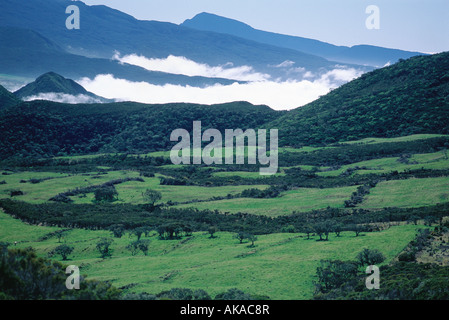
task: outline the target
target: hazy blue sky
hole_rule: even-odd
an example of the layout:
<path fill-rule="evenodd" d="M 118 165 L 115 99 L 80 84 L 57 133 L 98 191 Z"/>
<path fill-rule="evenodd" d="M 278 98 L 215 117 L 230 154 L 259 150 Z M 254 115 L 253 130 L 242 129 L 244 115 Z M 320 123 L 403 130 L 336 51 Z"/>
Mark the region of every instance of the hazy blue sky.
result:
<path fill-rule="evenodd" d="M 239 20 L 248 24 L 257 29 L 317 39 L 339 45 L 369 44 L 414 51 L 429 52 L 449 51 L 449 0 L 289 0 L 107 0 L 83 0 L 87 5 L 103 4 L 127 13 L 141 20 L 154 20 L 172 22 L 178 24 L 201 12 L 208 12 Z M 376 5 L 380 10 L 380 30 L 367 30 L 365 22 L 369 15 L 365 12 L 368 5 Z"/>

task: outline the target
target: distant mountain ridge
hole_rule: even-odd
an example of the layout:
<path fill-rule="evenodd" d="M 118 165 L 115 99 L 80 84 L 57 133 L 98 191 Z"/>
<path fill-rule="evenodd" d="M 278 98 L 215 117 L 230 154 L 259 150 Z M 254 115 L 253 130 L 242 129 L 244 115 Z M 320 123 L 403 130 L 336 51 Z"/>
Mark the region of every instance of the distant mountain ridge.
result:
<path fill-rule="evenodd" d="M 242 22 L 212 14 L 203 12 L 190 19 L 183 22 L 181 26 L 187 27 L 199 30 L 210 31 L 228 34 L 280 47 L 288 48 L 323 57 L 327 59 L 344 63 L 348 63 L 366 65 L 377 67 L 381 67 L 389 63 L 393 64 L 400 59 L 406 59 L 418 55 L 422 55 L 422 53 L 399 50 L 366 45 L 360 45 L 351 47 L 343 46 L 339 46 L 316 40 L 300 37 L 280 34 L 258 30 Z"/>

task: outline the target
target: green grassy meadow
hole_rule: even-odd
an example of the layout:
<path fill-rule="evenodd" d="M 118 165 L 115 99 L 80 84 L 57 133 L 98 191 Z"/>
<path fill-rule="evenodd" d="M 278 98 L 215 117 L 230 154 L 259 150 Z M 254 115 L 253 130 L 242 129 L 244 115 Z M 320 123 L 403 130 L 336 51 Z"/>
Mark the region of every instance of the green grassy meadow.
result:
<path fill-rule="evenodd" d="M 0 184 L 0 198 L 9 198 L 11 190 L 20 190 L 24 192 L 24 195 L 16 198 L 30 203 L 42 203 L 47 201 L 52 197 L 59 193 L 80 187 L 84 187 L 102 184 L 115 179 L 139 177 L 139 173 L 132 171 L 109 171 L 105 174 L 98 174 L 96 173 L 72 175 L 41 172 L 23 172 L 10 174 L 2 177 L 6 184 Z M 131 181 L 116 185 L 116 188 L 119 194 L 117 203 L 125 202 L 139 204 L 143 203 L 142 193 L 147 189 L 153 189 L 162 193 L 162 202 L 166 202 L 170 200 L 178 202 L 185 202 L 195 200 L 206 200 L 216 197 L 225 197 L 229 194 L 234 195 L 248 188 L 255 188 L 264 189 L 269 187 L 265 185 L 209 187 L 187 186 L 168 186 L 159 184 L 160 174 L 153 178 L 143 178 L 144 182 L 136 181 Z M 89 193 L 85 195 L 81 195 L 72 197 L 75 203 L 91 203 L 94 199 L 93 193 Z M 42 179 L 45 178 L 53 178 L 36 184 L 20 182 L 32 179 Z"/>
<path fill-rule="evenodd" d="M 439 177 L 435 178 L 411 179 L 403 180 L 387 181 L 379 183 L 376 187 L 372 189 L 370 194 L 365 198 L 367 199 L 359 206 L 366 209 L 391 207 L 393 203 L 395 207 L 407 208 L 428 206 L 449 201 L 449 177 Z"/>
<path fill-rule="evenodd" d="M 399 226 L 392 226 L 380 232 L 365 232 L 356 237 L 354 232 L 341 232 L 341 238 L 332 233 L 329 241 L 318 241 L 318 236 L 312 235 L 311 239 L 300 233 L 279 233 L 259 235 L 254 247 L 246 240 L 241 245 L 231 232 L 218 232 L 212 240 L 207 232 L 197 232 L 177 240 L 160 240 L 155 230 L 146 239 L 150 240 L 148 257 L 140 253 L 134 256 L 125 247 L 137 238 L 127 233 L 121 238 L 114 238 L 112 258 L 102 259 L 95 245 L 103 237 L 113 238 L 111 232 L 104 230 L 69 229 L 62 242 L 76 248 L 65 263 L 80 266 L 82 274 L 94 279 L 111 281 L 116 287 L 125 288 L 126 292 L 147 292 L 153 294 L 174 288 L 204 289 L 212 296 L 232 288 L 237 288 L 251 294 L 268 295 L 271 299 L 288 300 L 309 299 L 313 297 L 316 269 L 322 259 L 353 260 L 363 248 L 377 249 L 388 258 L 384 263 L 389 263 L 414 239 L 417 231 L 422 225 L 403 224 Z M 19 190 L 24 193 L 14 199 L 35 204 L 47 203 L 52 196 L 73 189 L 99 185 L 118 179 L 140 177 L 144 181 L 129 181 L 114 185 L 119 197 L 114 203 L 144 204 L 142 193 L 148 189 L 159 191 L 162 197 L 159 203 L 176 202 L 175 208 L 195 208 L 201 210 L 217 210 L 222 213 L 246 213 L 273 218 L 328 208 L 344 208 L 345 203 L 358 188 L 358 184 L 329 188 L 294 188 L 283 192 L 276 198 L 232 198 L 221 200 L 214 199 L 237 195 L 245 190 L 255 188 L 263 190 L 271 187 L 258 172 L 236 171 L 221 171 L 222 168 L 208 167 L 213 177 L 234 180 L 231 178 L 254 179 L 253 184 L 209 186 L 193 185 L 161 185 L 160 177 L 169 177 L 170 171 L 175 175 L 184 166 L 166 165 L 155 168 L 155 177 L 144 177 L 136 170 L 113 170 L 107 166 L 93 166 L 89 172 L 75 174 L 32 171 L 4 171 L 0 179 L 0 198 L 11 198 L 11 192 Z M 387 207 L 412 208 L 430 206 L 440 203 L 449 202 L 449 176 L 382 181 L 370 189 L 356 208 L 375 210 Z M 298 167 L 304 170 L 315 170 L 318 176 L 331 178 L 340 176 L 350 169 L 357 168 L 351 175 L 358 175 L 418 169 L 444 170 L 449 168 L 447 150 L 436 152 L 410 155 L 406 164 L 397 157 L 386 157 L 344 165 L 337 169 L 299 164 L 291 167 L 283 167 L 275 177 L 280 178 L 288 177 L 287 168 Z M 45 257 L 60 244 L 52 233 L 62 229 L 55 227 L 29 225 L 6 214 L 0 209 L 0 242 L 16 243 L 17 248 L 34 247 L 40 256 Z M 416 135 L 391 139 L 367 139 L 347 143 L 371 144 L 398 141 L 410 141 L 435 137 L 441 135 Z M 70 197 L 74 204 L 93 204 L 95 199 L 93 192 Z M 279 152 L 310 152 L 331 147 L 305 147 L 300 149 L 282 148 Z M 73 161 L 95 157 L 100 155 L 64 157 Z M 170 153 L 166 151 L 147 155 L 167 157 Z M 51 258 L 61 261 L 61 256 Z M 33 179 L 42 180 L 32 184 Z"/>
<path fill-rule="evenodd" d="M 412 141 L 426 139 L 441 137 L 447 137 L 447 135 L 435 134 L 414 134 L 416 135 L 412 135 L 392 138 L 367 138 L 359 140 L 353 141 L 340 142 L 342 143 L 340 144 L 371 144 L 382 143 L 403 142 Z"/>
<path fill-rule="evenodd" d="M 442 151 L 438 152 L 425 154 L 416 154 L 411 156 L 407 163 L 401 163 L 398 157 L 382 158 L 358 162 L 348 165 L 343 166 L 337 170 L 325 170 L 328 168 L 319 168 L 323 171 L 316 173 L 321 176 L 336 176 L 340 175 L 350 168 L 356 168 L 355 172 L 358 174 L 383 173 L 387 173 L 393 171 L 403 172 L 407 170 L 416 170 L 424 168 L 425 169 L 436 170 L 449 169 L 449 159 L 446 153 Z"/>
<path fill-rule="evenodd" d="M 316 269 L 321 259 L 354 259 L 363 248 L 379 249 L 387 258 L 387 262 L 395 258 L 402 249 L 413 239 L 418 228 L 423 226 L 405 225 L 392 227 L 381 232 L 367 233 L 357 237 L 352 232 L 343 232 L 340 238 L 331 234 L 329 242 L 319 242 L 315 236 L 308 240 L 304 234 L 275 234 L 259 236 L 253 248 L 248 241 L 240 244 L 231 233 L 219 232 L 214 239 L 209 239 L 209 234 L 200 232 L 180 240 L 159 240 L 155 234 L 150 235 L 150 249 L 147 257 L 140 253 L 133 257 L 125 247 L 136 238 L 126 234 L 120 239 L 114 238 L 112 258 L 102 259 L 95 247 L 97 241 L 102 237 L 110 237 L 110 232 L 75 229 L 69 231 L 62 242 L 75 248 L 68 261 L 62 261 L 58 255 L 52 258 L 66 263 L 80 266 L 82 274 L 91 279 L 108 280 L 118 287 L 128 287 L 131 292 L 146 292 L 154 294 L 177 287 L 206 290 L 213 296 L 228 289 L 236 287 L 249 293 L 268 295 L 271 299 L 290 300 L 311 299 L 313 294 Z M 45 256 L 60 244 L 56 237 L 44 238 L 60 228 L 29 225 L 0 212 L 0 241 L 17 242 L 17 247 L 34 247 L 40 256 Z"/>
<path fill-rule="evenodd" d="M 182 208 L 191 207 L 199 209 L 216 209 L 222 212 L 226 212 L 233 213 L 242 212 L 259 215 L 264 215 L 274 217 L 292 214 L 294 211 L 299 212 L 305 212 L 313 210 L 323 209 L 328 207 L 337 208 L 344 208 L 344 201 L 349 199 L 351 195 L 357 188 L 357 186 L 346 187 L 326 189 L 310 188 L 301 188 L 284 192 L 280 197 L 267 199 L 242 198 L 221 200 L 180 205 L 176 207 Z"/>

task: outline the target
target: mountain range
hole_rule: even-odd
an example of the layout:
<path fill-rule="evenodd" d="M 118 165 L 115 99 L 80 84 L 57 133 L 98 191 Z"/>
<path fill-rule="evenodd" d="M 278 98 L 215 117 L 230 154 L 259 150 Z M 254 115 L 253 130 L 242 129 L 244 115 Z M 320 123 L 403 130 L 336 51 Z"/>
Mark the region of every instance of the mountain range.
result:
<path fill-rule="evenodd" d="M 68 53 L 91 58 L 111 59 L 117 51 L 122 55 L 135 54 L 142 55 L 148 58 L 165 58 L 170 55 L 182 56 L 194 61 L 214 66 L 230 63 L 236 66 L 248 65 L 260 72 L 267 72 L 275 76 L 281 75 L 280 71 L 272 66 L 277 65 L 287 60 L 295 62 L 299 66 L 307 67 L 311 71 L 316 71 L 322 68 L 332 69 L 336 63 L 320 57 L 295 50 L 278 47 L 221 33 L 207 32 L 184 27 L 174 24 L 155 21 L 140 21 L 129 15 L 105 6 L 88 6 L 79 1 L 73 1 L 69 3 L 80 8 L 82 24 L 80 30 L 67 30 L 65 22 L 68 15 L 64 14 L 68 3 L 64 0 L 3 0 L 0 4 L 0 25 L 5 26 L 32 30 L 55 43 Z M 64 77 L 69 75 L 60 72 Z M 78 67 L 83 64 L 78 61 Z"/>
<path fill-rule="evenodd" d="M 406 59 L 418 55 L 422 55 L 422 53 L 380 47 L 367 45 L 358 45 L 350 47 L 344 46 L 339 46 L 316 40 L 301 37 L 279 34 L 255 29 L 248 25 L 239 21 L 204 12 L 183 22 L 181 26 L 187 27 L 199 30 L 216 32 L 235 36 L 279 47 L 291 49 L 322 57 L 329 60 L 343 63 L 365 65 L 378 68 L 386 65 L 395 63 L 400 59 Z"/>
<path fill-rule="evenodd" d="M 392 63 L 400 58 L 407 58 L 418 53 L 387 49 L 369 46 L 341 47 L 310 39 L 282 35 L 256 30 L 241 22 L 205 13 L 199 15 L 179 25 L 156 21 L 142 21 L 120 11 L 104 6 L 89 6 L 80 1 L 52 0 L 1 0 L 0 6 L 0 70 L 2 74 L 27 77 L 33 79 L 44 73 L 51 71 L 76 80 L 84 77 L 93 78 L 99 74 L 112 74 L 117 78 L 133 81 L 144 81 L 156 85 L 175 84 L 202 87 L 218 83 L 227 85 L 236 81 L 206 76 L 189 77 L 185 75 L 151 71 L 135 65 L 131 65 L 112 59 L 118 53 L 122 56 L 134 54 L 148 58 L 164 59 L 170 56 L 184 57 L 197 63 L 206 64 L 212 67 L 220 66 L 249 67 L 256 72 L 269 75 L 271 79 L 284 80 L 294 78 L 301 81 L 307 73 L 307 79 L 316 79 L 338 66 L 344 68 L 354 68 L 363 72 L 369 71 L 388 62 Z M 80 10 L 81 26 L 79 30 L 67 30 L 65 22 L 68 16 L 65 11 L 69 4 L 78 6 Z M 303 72 L 292 75 L 291 68 L 282 68 L 287 64 L 296 70 L 303 70 Z"/>
<path fill-rule="evenodd" d="M 5 27 L 0 26 L 0 70 L 2 74 L 14 75 L 33 79 L 49 71 L 53 71 L 66 77 L 74 79 L 79 79 L 83 77 L 93 78 L 99 74 L 113 74 L 119 78 L 127 79 L 131 81 L 145 81 L 149 83 L 160 85 L 166 84 L 202 86 L 210 85 L 218 83 L 223 84 L 230 84 L 236 81 L 224 79 L 200 77 L 191 77 L 187 76 L 147 70 L 133 65 L 119 63 L 110 59 L 96 58 L 89 58 L 84 56 L 69 53 L 60 46 L 51 40 L 32 30 L 9 26 Z"/>

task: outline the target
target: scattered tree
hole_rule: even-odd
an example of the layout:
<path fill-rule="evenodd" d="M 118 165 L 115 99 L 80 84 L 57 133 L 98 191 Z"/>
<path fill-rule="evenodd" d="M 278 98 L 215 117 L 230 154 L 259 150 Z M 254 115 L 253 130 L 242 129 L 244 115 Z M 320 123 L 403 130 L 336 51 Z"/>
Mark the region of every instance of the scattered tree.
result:
<path fill-rule="evenodd" d="M 357 260 L 360 266 L 367 266 L 374 265 L 382 263 L 386 259 L 384 255 L 376 249 L 368 249 L 366 248 L 357 255 Z"/>
<path fill-rule="evenodd" d="M 354 231 L 357 238 L 361 233 L 366 231 L 367 230 L 366 227 L 360 224 L 353 224 L 348 226 L 348 230 Z"/>
<path fill-rule="evenodd" d="M 115 238 L 120 238 L 124 235 L 125 231 L 125 229 L 123 225 L 122 224 L 118 224 L 110 227 L 109 229 L 112 233 Z"/>
<path fill-rule="evenodd" d="M 106 187 L 97 188 L 94 192 L 95 197 L 95 201 L 100 202 L 112 202 L 117 200 L 118 193 L 117 192 L 114 186 L 104 186 Z"/>
<path fill-rule="evenodd" d="M 210 235 L 210 237 L 211 239 L 216 237 L 213 235 L 219 230 L 214 226 L 210 226 L 212 227 L 209 227 L 208 231 Z"/>
<path fill-rule="evenodd" d="M 97 249 L 100 253 L 102 258 L 105 259 L 106 257 L 110 257 L 112 255 L 112 251 L 110 248 L 110 246 L 113 242 L 113 240 L 108 238 L 103 238 L 97 243 L 96 247 Z"/>
<path fill-rule="evenodd" d="M 255 240 L 256 242 L 257 240 L 258 239 L 256 235 L 250 234 L 251 235 L 247 235 L 248 240 L 252 242 L 251 243 L 250 247 L 254 247 Z"/>
<path fill-rule="evenodd" d="M 317 269 L 317 273 L 318 279 L 316 283 L 316 292 L 326 293 L 334 289 L 338 288 L 347 281 L 352 279 L 356 277 L 358 270 L 356 264 L 350 261 L 330 260 L 322 260 L 320 265 Z"/>
<path fill-rule="evenodd" d="M 236 234 L 235 233 L 234 238 L 235 238 L 239 240 L 240 242 L 240 244 L 242 244 L 244 239 L 248 238 L 247 237 L 247 234 L 243 232 L 240 232 Z"/>
<path fill-rule="evenodd" d="M 61 255 L 63 261 L 66 261 L 69 255 L 73 252 L 74 248 L 74 247 L 64 244 L 57 247 L 53 250 L 53 253 L 60 255 Z"/>
<path fill-rule="evenodd" d="M 137 237 L 138 242 L 141 239 L 142 235 L 146 233 L 146 229 L 143 227 L 137 227 L 139 228 L 135 228 L 132 232 L 132 234 L 136 235 Z"/>
<path fill-rule="evenodd" d="M 314 225 L 314 229 L 316 234 L 320 237 L 320 241 L 328 241 L 329 233 L 332 232 L 333 228 L 333 223 L 329 221 L 323 221 L 325 222 L 320 222 Z M 323 239 L 323 236 L 325 236 L 325 239 Z"/>
<path fill-rule="evenodd" d="M 142 193 L 142 196 L 145 202 L 149 204 L 152 207 L 154 207 L 155 203 L 160 200 L 162 199 L 162 194 L 158 191 L 150 189 L 146 189 L 146 191 Z"/>
<path fill-rule="evenodd" d="M 344 228 L 343 229 L 343 224 L 339 223 L 335 223 L 333 226 L 333 230 L 338 238 L 339 236 L 340 238 L 341 232 L 342 232 Z"/>
<path fill-rule="evenodd" d="M 62 242 L 61 241 L 61 239 L 63 239 L 66 235 L 68 230 L 59 230 L 55 232 L 55 235 L 58 239 L 58 243 Z"/>
<path fill-rule="evenodd" d="M 142 250 L 142 253 L 146 256 L 148 255 L 149 247 L 149 240 L 140 240 L 138 244 L 138 247 L 141 252 Z"/>
<path fill-rule="evenodd" d="M 135 241 L 131 242 L 128 246 L 127 244 L 126 249 L 130 251 L 133 257 L 134 256 L 139 252 L 137 251 L 139 251 L 137 243 L 138 243 L 138 241 Z"/>
<path fill-rule="evenodd" d="M 302 231 L 307 234 L 307 240 L 311 239 L 310 238 L 310 235 L 314 233 L 314 229 L 312 225 L 308 224 L 307 224 L 303 226 Z"/>
<path fill-rule="evenodd" d="M 148 255 L 149 247 L 149 240 L 138 240 L 133 242 L 132 242 L 125 248 L 129 250 L 130 250 L 132 255 L 134 256 L 139 252 L 137 251 L 142 251 L 142 253 L 146 256 Z"/>

